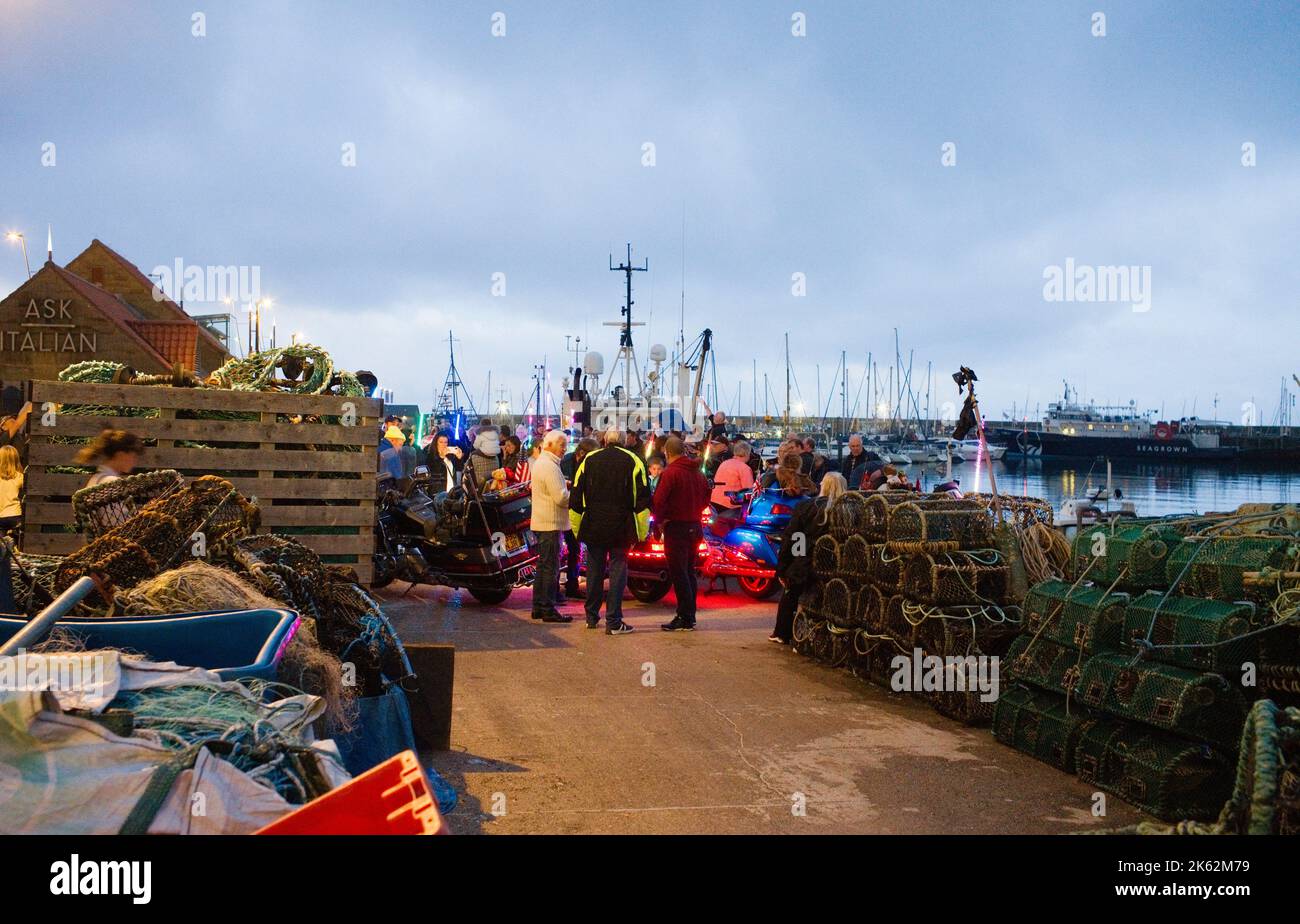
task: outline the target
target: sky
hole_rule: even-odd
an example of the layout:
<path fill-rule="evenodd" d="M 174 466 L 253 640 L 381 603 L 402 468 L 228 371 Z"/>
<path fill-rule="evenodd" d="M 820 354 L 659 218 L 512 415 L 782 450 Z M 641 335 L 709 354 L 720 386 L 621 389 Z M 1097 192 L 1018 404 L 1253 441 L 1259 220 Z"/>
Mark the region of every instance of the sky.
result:
<path fill-rule="evenodd" d="M 298 330 L 348 368 L 374 370 L 397 401 L 431 408 L 447 371 L 447 331 L 455 331 L 459 369 L 481 410 L 490 380 L 520 407 L 543 360 L 558 395 L 568 334 L 612 360 L 623 288 L 608 259 L 649 260 L 634 280 L 639 351 L 676 340 L 682 308 L 686 340 L 713 329 L 717 408 L 750 413 L 757 371 L 758 410 L 781 414 L 785 400 L 784 337 L 788 332 L 796 407 L 841 406 L 835 370 L 846 352 L 849 404 L 864 413 L 872 388 L 861 384 L 868 354 L 886 382 L 897 338 L 923 408 L 927 363 L 933 370 L 932 408 L 957 399 L 950 374 L 963 364 L 976 370 L 986 416 L 1044 408 L 1069 380 L 1085 398 L 1204 417 L 1272 423 L 1300 354 L 1300 2 L 1266 2 L 746 2 L 168 3 L 5 0 L 0 5 L 0 230 L 22 230 L 37 261 L 52 225 L 56 262 L 65 263 L 97 236 L 148 272 L 158 265 L 256 266 L 281 342 Z M 1088 267 L 1132 267 L 1132 288 L 1089 301 Z M 16 289 L 24 275 L 20 251 L 0 241 L 0 294 Z M 1070 271 L 1068 301 L 1044 297 L 1054 267 Z M 192 314 L 224 310 L 220 303 L 186 300 Z"/>

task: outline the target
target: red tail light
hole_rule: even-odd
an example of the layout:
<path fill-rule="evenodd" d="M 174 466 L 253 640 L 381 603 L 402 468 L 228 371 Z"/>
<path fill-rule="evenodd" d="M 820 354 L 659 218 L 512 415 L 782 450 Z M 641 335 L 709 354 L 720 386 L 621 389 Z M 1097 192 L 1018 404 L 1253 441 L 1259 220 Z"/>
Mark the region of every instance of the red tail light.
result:
<path fill-rule="evenodd" d="M 774 504 L 771 509 L 771 513 L 774 515 L 789 515 L 793 513 L 793 508 L 784 504 Z"/>

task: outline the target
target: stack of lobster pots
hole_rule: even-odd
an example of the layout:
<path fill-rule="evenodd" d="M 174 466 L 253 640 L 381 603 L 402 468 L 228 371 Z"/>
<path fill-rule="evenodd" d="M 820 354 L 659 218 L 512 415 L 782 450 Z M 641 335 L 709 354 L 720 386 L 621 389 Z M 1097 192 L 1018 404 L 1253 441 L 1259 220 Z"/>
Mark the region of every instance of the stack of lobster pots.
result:
<path fill-rule="evenodd" d="M 1294 572 L 1300 537 L 1275 528 L 1265 516 L 1235 529 L 1223 519 L 1189 518 L 1107 523 L 1079 532 L 1073 543 L 1071 580 L 1053 580 L 1033 585 L 1024 601 L 1022 632 L 1005 655 L 1004 674 L 1011 682 L 1001 694 L 992 719 L 997 739 L 1164 819 L 1214 820 L 1232 789 L 1238 745 L 1250 702 L 1265 696 L 1286 699 L 1287 685 L 1295 680 L 1300 649 L 1294 627 L 1279 618 L 1278 600 L 1287 600 L 1285 575 Z"/>
<path fill-rule="evenodd" d="M 814 579 L 801 595 L 794 632 L 796 650 L 893 690 L 925 697 L 938 712 L 970 725 L 987 724 L 992 719 L 993 697 L 974 682 L 976 665 L 996 665 L 1020 631 L 1020 602 L 1027 588 L 1012 527 L 1051 522 L 1051 506 L 1035 498 L 999 497 L 996 506 L 988 495 L 971 495 L 957 500 L 945 495 L 922 496 L 905 490 L 864 494 L 850 491 L 832 510 L 825 532 L 817 538 L 811 551 Z"/>

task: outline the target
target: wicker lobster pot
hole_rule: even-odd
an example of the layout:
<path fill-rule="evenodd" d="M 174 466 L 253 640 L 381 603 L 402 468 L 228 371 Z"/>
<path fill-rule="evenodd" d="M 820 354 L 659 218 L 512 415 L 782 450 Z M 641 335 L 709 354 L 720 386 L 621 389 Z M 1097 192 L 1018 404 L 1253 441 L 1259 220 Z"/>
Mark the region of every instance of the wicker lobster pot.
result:
<path fill-rule="evenodd" d="M 1217 817 L 1232 788 L 1233 766 L 1228 757 L 1217 750 L 1162 732 L 1114 719 L 1099 719 L 1087 724 L 1080 737 L 1075 759 L 1079 779 L 1113 794 L 1163 820 L 1189 820 L 1210 821 Z"/>
<path fill-rule="evenodd" d="M 866 525 L 866 497 L 858 491 L 846 491 L 830 510 L 827 523 L 830 534 L 841 540 L 863 533 Z"/>
<path fill-rule="evenodd" d="M 1028 634 L 1020 634 L 1013 642 L 1004 659 L 1004 669 L 1009 679 L 1063 695 L 1077 696 L 1077 688 L 1082 669 L 1080 662 L 1083 654 L 1078 650 L 1042 637 L 1035 638 Z"/>
<path fill-rule="evenodd" d="M 864 582 L 872 577 L 874 566 L 873 554 L 876 547 L 869 544 L 863 535 L 854 535 L 841 540 L 840 545 L 839 564 L 842 577 L 860 583 Z"/>
<path fill-rule="evenodd" d="M 892 672 L 892 660 L 898 653 L 897 646 L 888 638 L 871 637 L 861 631 L 854 635 L 853 650 L 849 660 L 849 668 L 856 677 L 888 688 Z"/>
<path fill-rule="evenodd" d="M 953 551 L 961 549 L 986 549 L 993 545 L 993 524 L 986 507 L 981 503 L 959 500 L 901 502 L 890 513 L 886 545 L 892 550 L 913 553 L 920 552 Z"/>
<path fill-rule="evenodd" d="M 804 588 L 800 595 L 797 607 L 797 612 L 803 614 L 809 621 L 822 621 L 826 618 L 823 614 L 823 593 L 824 585 L 819 582 L 809 582 Z"/>
<path fill-rule="evenodd" d="M 887 540 L 890 514 L 892 508 L 900 504 L 914 500 L 917 496 L 911 491 L 892 490 L 872 492 L 865 495 L 863 515 L 863 533 L 872 543 L 882 543 Z"/>
<path fill-rule="evenodd" d="M 1081 699 L 1089 705 L 1119 717 L 1147 724 L 1232 750 L 1239 740 L 1247 709 L 1242 693 L 1218 674 L 1196 672 L 1169 665 L 1145 662 L 1134 665 L 1130 655 L 1114 653 L 1094 655 L 1085 662 L 1079 687 Z"/>
<path fill-rule="evenodd" d="M 126 522 L 151 501 L 184 488 L 184 478 L 176 471 L 169 468 L 155 471 L 130 475 L 79 490 L 71 497 L 75 526 L 91 541 Z"/>
<path fill-rule="evenodd" d="M 858 610 L 861 621 L 861 627 L 871 634 L 878 635 L 884 634 L 886 608 L 889 598 L 877 587 L 873 585 L 865 585 L 858 590 Z"/>
<path fill-rule="evenodd" d="M 855 628 L 856 593 L 845 581 L 838 577 L 825 582 L 823 589 L 823 599 L 822 612 L 826 620 L 836 628 L 845 629 Z"/>
<path fill-rule="evenodd" d="M 1049 503 L 1041 498 L 1029 496 L 1005 495 L 997 495 L 1005 521 L 1022 528 L 1027 528 L 1037 523 L 1049 526 L 1053 524 L 1054 511 Z M 964 495 L 963 499 L 977 500 L 991 507 L 994 495 L 986 493 L 973 493 Z"/>
<path fill-rule="evenodd" d="M 1090 654 L 1104 650 L 1117 650 L 1121 647 L 1125 612 L 1130 596 L 1120 593 L 1106 594 L 1104 588 L 1084 586 L 1076 587 L 1064 581 L 1050 580 L 1034 585 L 1026 596 L 1024 607 L 1025 630 L 1064 645 L 1079 648 Z"/>
<path fill-rule="evenodd" d="M 824 580 L 828 580 L 838 576 L 840 572 L 840 541 L 830 534 L 825 534 L 817 538 L 812 550 L 812 569 L 815 575 Z"/>
<path fill-rule="evenodd" d="M 1075 773 L 1075 758 L 1079 740 L 1089 721 L 1083 708 L 1076 704 L 1067 710 L 1064 696 L 1016 683 L 1000 695 L 993 711 L 992 723 L 994 737 L 1002 743 L 1068 773 Z"/>
<path fill-rule="evenodd" d="M 917 644 L 917 631 L 923 618 L 913 614 L 912 609 L 916 606 L 900 594 L 895 594 L 889 598 L 885 605 L 884 634 L 888 636 L 909 653 Z"/>
<path fill-rule="evenodd" d="M 904 566 L 902 586 L 910 598 L 937 605 L 954 604 L 958 605 L 988 603 L 997 605 L 1008 601 L 1010 589 L 1010 569 L 1000 562 L 988 563 L 972 555 L 951 553 L 925 553 L 914 556 Z M 994 553 L 981 553 L 990 560 L 997 559 Z"/>
<path fill-rule="evenodd" d="M 927 655 L 934 655 L 960 667 L 960 678 L 954 673 L 945 688 L 926 692 L 930 703 L 937 712 L 968 725 L 986 725 L 992 721 L 995 702 L 987 699 L 976 680 L 1000 679 L 1000 664 L 997 677 L 992 674 L 992 663 L 981 658 L 996 658 L 999 662 L 1016 637 L 1019 627 L 1017 622 L 990 622 L 981 609 L 956 607 L 941 611 L 935 611 L 922 621 L 917 629 L 917 643 Z"/>
<path fill-rule="evenodd" d="M 1256 607 L 1248 602 L 1230 603 L 1151 591 L 1132 600 L 1126 608 L 1123 635 L 1126 650 L 1146 652 L 1151 660 L 1198 670 L 1221 672 L 1238 676 L 1243 662 L 1257 660 L 1259 652 L 1257 636 L 1244 637 L 1252 628 Z"/>
<path fill-rule="evenodd" d="M 869 545 L 869 553 L 871 558 L 870 581 L 888 595 L 901 591 L 902 586 L 903 565 L 906 559 L 902 554 L 890 551 L 883 543 Z"/>

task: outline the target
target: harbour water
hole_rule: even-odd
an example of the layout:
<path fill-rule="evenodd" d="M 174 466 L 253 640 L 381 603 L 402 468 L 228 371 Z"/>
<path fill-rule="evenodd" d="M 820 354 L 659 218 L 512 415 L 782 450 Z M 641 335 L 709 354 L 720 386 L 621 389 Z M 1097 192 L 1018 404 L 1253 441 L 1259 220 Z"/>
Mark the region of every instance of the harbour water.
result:
<path fill-rule="evenodd" d="M 1242 503 L 1300 503 L 1300 471 L 1283 471 L 1227 466 L 1169 465 L 1114 461 L 1112 465 L 1112 485 L 1122 491 L 1125 500 L 1133 501 L 1140 516 L 1232 510 Z M 1057 507 L 1067 498 L 1092 495 L 1106 485 L 1106 465 L 1100 460 L 1043 460 L 995 462 L 993 468 L 1000 492 L 1044 497 Z M 954 467 L 953 473 L 965 491 L 989 489 L 988 467 L 980 466 L 976 488 L 977 468 L 972 459 Z M 943 471 L 935 466 L 912 466 L 908 474 L 914 479 L 920 476 L 926 489 L 942 479 Z"/>

